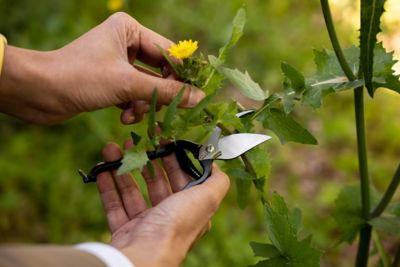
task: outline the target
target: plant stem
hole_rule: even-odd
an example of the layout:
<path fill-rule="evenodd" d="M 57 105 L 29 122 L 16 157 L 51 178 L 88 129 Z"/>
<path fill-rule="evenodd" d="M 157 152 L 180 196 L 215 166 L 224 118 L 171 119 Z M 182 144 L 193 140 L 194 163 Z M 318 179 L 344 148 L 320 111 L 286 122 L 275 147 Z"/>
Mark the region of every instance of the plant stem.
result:
<path fill-rule="evenodd" d="M 354 98 L 355 114 L 357 138 L 357 146 L 359 166 L 361 189 L 362 217 L 367 221 L 369 220 L 370 214 L 370 207 L 369 184 L 366 144 L 364 114 L 363 87 L 359 87 L 354 90 Z M 356 79 L 356 77 L 349 66 L 345 58 L 339 43 L 335 30 L 328 2 L 328 0 L 320 0 L 325 21 L 331 42 L 336 55 L 343 71 L 349 80 L 352 81 Z M 366 267 L 368 262 L 369 252 L 369 248 L 371 237 L 371 233 L 372 227 L 368 225 L 360 230 L 360 236 L 356 262 L 356 267 Z"/>
<path fill-rule="evenodd" d="M 371 215 L 372 218 L 380 216 L 390 202 L 396 190 L 400 183 L 400 164 L 399 164 L 395 173 L 390 183 L 381 200 L 377 206 L 373 211 Z"/>
<path fill-rule="evenodd" d="M 329 6 L 328 0 L 320 0 L 321 5 L 326 25 L 330 39 L 332 45 L 337 58 L 342 69 L 349 81 L 352 81 L 356 79 L 356 77 L 352 71 L 345 58 L 339 43 L 334 26 Z"/>
<path fill-rule="evenodd" d="M 389 267 L 390 263 L 389 257 L 388 256 L 385 251 L 379 236 L 377 232 L 373 230 L 372 234 L 372 238 L 375 245 L 375 247 L 379 255 L 382 266 L 383 267 Z"/>

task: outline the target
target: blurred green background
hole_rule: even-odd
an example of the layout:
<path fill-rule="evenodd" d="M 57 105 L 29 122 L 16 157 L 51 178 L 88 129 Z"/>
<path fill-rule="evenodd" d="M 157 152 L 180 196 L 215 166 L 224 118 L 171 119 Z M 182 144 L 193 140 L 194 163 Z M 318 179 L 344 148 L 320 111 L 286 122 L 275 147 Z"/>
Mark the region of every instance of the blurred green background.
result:
<path fill-rule="evenodd" d="M 186 1 L 182 0 L 109 0 L 73 0 L 67 1 L 45 0 L 0 0 L 0 32 L 7 36 L 10 44 L 32 49 L 45 50 L 57 49 L 76 38 L 105 19 L 115 10 L 123 10 L 148 27 L 175 41 L 189 38 L 199 40 L 200 50 L 214 55 L 229 35 L 231 21 L 237 9 L 245 2 L 248 14 L 245 34 L 231 55 L 229 64 L 243 70 L 247 69 L 262 86 L 272 92 L 281 90 L 280 62 L 285 61 L 308 74 L 313 71 L 312 48 L 330 48 L 318 1 L 270 0 L 227 1 L 209 0 Z M 91 240 L 109 241 L 109 235 L 95 186 L 84 185 L 76 172 L 77 168 L 88 169 L 101 159 L 100 154 L 103 145 L 109 141 L 122 142 L 134 126 L 121 126 L 118 109 L 109 109 L 83 115 L 59 125 L 47 127 L 30 125 L 0 114 L 0 242 L 51 243 L 67 244 Z M 355 246 L 336 246 L 338 235 L 331 213 L 336 195 L 345 184 L 357 182 L 357 165 L 351 91 L 326 97 L 323 107 L 317 111 L 301 107 L 295 113 L 319 140 L 319 146 L 308 146 L 293 144 L 280 145 L 276 138 L 266 146 L 272 160 L 272 169 L 268 191 L 277 191 L 285 197 L 290 207 L 301 207 L 306 232 L 313 234 L 315 246 L 325 251 L 321 266 L 351 266 L 355 253 Z M 255 262 L 248 244 L 251 240 L 266 241 L 262 210 L 254 195 L 248 208 L 240 210 L 236 203 L 236 195 L 234 185 L 214 219 L 211 232 L 195 246 L 183 266 L 245 266 Z M 391 177 L 400 157 L 400 95 L 381 89 L 373 101 L 366 97 L 367 136 L 369 143 L 370 173 L 378 192 L 383 192 Z M 357 42 L 357 2 L 349 0 L 334 0 L 332 8 L 342 43 L 348 45 Z M 393 12 L 400 9 L 400 4 L 394 0 L 388 0 L 389 13 L 383 19 L 384 33 L 380 37 L 388 49 L 400 48 L 400 21 Z"/>

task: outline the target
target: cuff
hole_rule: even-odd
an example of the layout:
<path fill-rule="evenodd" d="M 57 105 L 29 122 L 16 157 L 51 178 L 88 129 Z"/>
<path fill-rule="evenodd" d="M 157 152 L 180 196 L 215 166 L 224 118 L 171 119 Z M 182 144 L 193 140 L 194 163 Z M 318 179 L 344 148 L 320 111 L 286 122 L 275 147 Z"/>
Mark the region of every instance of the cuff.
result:
<path fill-rule="evenodd" d="M 95 242 L 88 242 L 86 243 L 81 243 L 75 246 L 75 250 L 76 249 L 89 253 L 95 256 L 101 260 L 108 267 L 134 267 L 133 263 L 131 263 L 129 259 L 117 249 L 109 245 L 101 243 Z"/>

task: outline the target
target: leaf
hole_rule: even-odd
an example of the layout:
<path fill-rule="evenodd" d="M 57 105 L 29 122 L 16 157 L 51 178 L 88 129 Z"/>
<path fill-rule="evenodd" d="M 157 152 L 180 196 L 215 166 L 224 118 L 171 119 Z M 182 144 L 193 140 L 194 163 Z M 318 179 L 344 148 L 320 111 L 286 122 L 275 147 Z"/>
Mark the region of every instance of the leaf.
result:
<path fill-rule="evenodd" d="M 202 99 L 195 107 L 189 110 L 188 111 L 184 116 L 184 119 L 188 121 L 187 122 L 191 121 L 192 119 L 201 113 L 201 111 L 209 105 L 215 95 L 216 94 L 211 94 Z"/>
<path fill-rule="evenodd" d="M 247 207 L 249 201 L 250 191 L 252 183 L 251 180 L 240 179 L 236 179 L 235 181 L 237 190 L 237 202 L 240 209 L 243 209 Z"/>
<path fill-rule="evenodd" d="M 268 154 L 266 150 L 261 147 L 263 146 L 257 146 L 245 153 L 245 154 L 247 158 L 250 162 L 257 176 L 257 177 L 252 178 L 260 178 L 264 177 L 266 179 L 269 177 L 271 169 L 271 161 Z"/>
<path fill-rule="evenodd" d="M 305 89 L 305 80 L 303 75 L 293 67 L 286 63 L 282 62 L 281 65 L 281 69 L 284 75 L 283 89 L 284 95 L 282 100 L 284 108 L 285 113 L 290 113 L 293 109 L 295 104 L 294 101 L 296 100 L 300 100 L 302 94 Z"/>
<path fill-rule="evenodd" d="M 224 76 L 243 93 L 243 94 L 251 99 L 258 101 L 262 101 L 266 99 L 268 95 L 267 94 L 259 85 L 258 83 L 254 82 L 250 76 L 247 71 L 243 73 L 236 69 L 235 70 L 227 68 L 218 68 L 219 72 Z"/>
<path fill-rule="evenodd" d="M 358 232 L 366 223 L 362 217 L 361 206 L 361 200 L 360 190 L 359 186 L 346 186 L 339 194 L 335 202 L 335 211 L 333 212 L 333 216 L 336 222 L 339 229 L 341 230 L 342 234 L 341 242 L 345 241 L 351 244 Z"/>
<path fill-rule="evenodd" d="M 240 8 L 237 12 L 235 16 L 232 24 L 233 28 L 232 29 L 232 33 L 227 43 L 221 48 L 220 47 L 218 59 L 221 63 L 225 63 L 226 56 L 229 50 L 230 49 L 236 44 L 243 34 L 244 24 L 245 26 L 246 20 L 246 12 L 244 8 Z"/>
<path fill-rule="evenodd" d="M 322 253 L 311 246 L 311 239 L 310 237 L 300 241 L 297 236 L 297 227 L 292 222 L 296 220 L 290 217 L 291 214 L 284 201 L 283 198 L 276 193 L 273 193 L 270 199 L 266 204 L 265 208 L 266 212 L 266 224 L 268 236 L 274 246 L 278 249 L 281 255 L 280 257 L 273 258 L 269 260 L 263 261 L 262 265 L 255 265 L 258 266 L 285 266 L 310 267 L 319 266 L 319 263 Z M 277 265 L 264 265 L 269 264 L 270 261 Z"/>
<path fill-rule="evenodd" d="M 138 143 L 142 140 L 142 136 L 139 135 L 132 131 L 130 132 L 133 143 L 134 144 L 140 144 Z"/>
<path fill-rule="evenodd" d="M 183 87 L 167 108 L 165 113 L 164 118 L 162 125 L 163 135 L 167 137 L 171 137 L 171 133 L 173 129 L 172 124 L 173 120 L 176 116 L 177 111 L 177 107 L 181 100 L 184 92 L 184 87 Z"/>
<path fill-rule="evenodd" d="M 126 174 L 135 169 L 137 169 L 141 171 L 148 161 L 149 160 L 146 152 L 143 146 L 135 146 L 127 151 L 122 160 L 122 164 L 119 168 L 117 174 L 118 175 Z"/>
<path fill-rule="evenodd" d="M 270 259 L 261 261 L 251 266 L 254 267 L 290 267 L 292 266 L 289 260 L 284 258 L 285 257 L 277 257 Z"/>
<path fill-rule="evenodd" d="M 375 88 L 382 87 L 392 90 L 400 94 L 400 86 L 399 75 L 395 75 L 394 72 L 393 67 L 398 61 L 393 59 L 394 52 L 387 53 L 382 44 L 383 43 L 378 43 L 375 48 L 374 59 L 374 72 L 373 83 Z"/>
<path fill-rule="evenodd" d="M 232 130 L 236 130 L 244 132 L 245 130 L 243 125 L 240 119 L 236 115 L 238 112 L 237 104 L 234 102 L 220 102 L 216 103 L 213 103 L 208 105 L 207 109 L 213 114 L 213 120 L 215 124 L 220 123 L 229 128 L 232 128 Z"/>
<path fill-rule="evenodd" d="M 250 245 L 253 251 L 254 255 L 254 256 L 259 257 L 270 258 L 274 258 L 280 255 L 281 254 L 279 250 L 273 245 L 271 244 L 254 242 L 250 242 Z"/>
<path fill-rule="evenodd" d="M 362 72 L 365 81 L 365 85 L 367 89 L 370 96 L 373 97 L 374 92 L 373 79 L 373 72 L 374 50 L 377 39 L 376 35 L 381 31 L 380 26 L 380 18 L 384 11 L 384 4 L 385 0 L 361 0 L 361 18 L 360 41 L 360 68 Z"/>
<path fill-rule="evenodd" d="M 331 93 L 342 90 L 353 88 L 354 84 L 350 83 L 342 78 L 345 76 L 335 55 L 332 51 L 328 51 L 324 49 L 322 50 L 314 50 L 314 60 L 316 67 L 316 73 L 310 78 L 306 80 L 306 86 L 303 95 L 303 102 L 314 108 L 319 108 L 321 105 L 323 97 Z M 342 50 L 347 61 L 354 73 L 358 71 L 359 59 L 358 60 L 359 53 L 359 49 L 353 45 L 352 47 Z M 335 83 L 331 82 L 335 80 L 339 81 Z"/>
<path fill-rule="evenodd" d="M 271 108 L 272 109 L 267 109 L 263 112 L 263 116 L 259 116 L 258 119 L 262 122 L 264 127 L 269 129 L 273 131 L 279 138 L 282 144 L 291 141 L 299 143 L 308 144 L 317 144 L 317 140 L 303 127 L 298 123 L 291 117 L 279 109 Z"/>
<path fill-rule="evenodd" d="M 377 217 L 367 222 L 378 230 L 383 231 L 393 236 L 398 237 L 400 236 L 400 218 L 398 217 Z"/>

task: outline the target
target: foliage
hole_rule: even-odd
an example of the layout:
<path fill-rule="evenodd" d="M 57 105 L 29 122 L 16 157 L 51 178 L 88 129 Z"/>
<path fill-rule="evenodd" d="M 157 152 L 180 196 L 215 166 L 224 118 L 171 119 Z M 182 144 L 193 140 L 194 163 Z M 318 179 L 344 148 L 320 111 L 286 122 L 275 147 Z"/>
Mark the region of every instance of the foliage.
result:
<path fill-rule="evenodd" d="M 0 154 L 0 168 L 3 172 L 0 190 L 0 239 L 4 241 L 72 243 L 96 239 L 107 242 L 109 237 L 95 188 L 83 186 L 75 171 L 77 167 L 89 168 L 101 160 L 99 152 L 104 143 L 111 140 L 121 141 L 128 136 L 132 128 L 120 125 L 117 111 L 111 109 L 81 116 L 64 124 L 47 128 L 30 126 L 1 115 L 0 135 L 2 144 Z M 357 163 L 352 151 L 356 149 L 353 128 L 349 118 L 353 116 L 351 92 L 337 88 L 337 94 L 329 90 L 315 90 L 317 97 L 313 98 L 312 90 L 306 95 L 300 90 L 292 102 L 292 114 L 296 121 L 304 122 L 318 138 L 320 147 L 290 145 L 280 146 L 275 137 L 268 146 L 268 156 L 273 158 L 273 170 L 269 158 L 262 171 L 271 179 L 257 178 L 259 187 L 264 189 L 273 188 L 283 193 L 289 206 L 297 205 L 302 208 L 302 221 L 305 228 L 312 230 L 314 244 L 330 252 L 323 256 L 322 266 L 350 266 L 352 250 L 342 246 L 332 248 L 332 240 L 337 240 L 337 229 L 330 215 L 335 196 L 343 185 L 354 180 Z M 247 1 L 246 7 L 248 14 L 245 33 L 232 54 L 225 59 L 224 64 L 248 71 L 261 88 L 268 88 L 269 94 L 291 101 L 289 91 L 286 99 L 284 90 L 280 90 L 282 68 L 279 68 L 282 59 L 296 67 L 305 78 L 306 85 L 327 81 L 335 89 L 343 84 L 328 80 L 333 76 L 317 80 L 311 75 L 312 55 L 308 47 L 316 47 L 334 59 L 334 54 L 321 48 L 329 45 L 321 24 L 320 8 L 316 2 L 270 1 Z M 19 46 L 44 50 L 59 48 L 102 21 L 110 14 L 105 3 L 93 0 L 57 2 L 48 0 L 38 1 L 24 0 L 20 1 L 0 0 L 0 16 L 5 18 L 0 26 L 0 31 L 8 37 L 10 43 Z M 255 263 L 250 248 L 243 244 L 252 240 L 259 240 L 265 226 L 262 206 L 249 205 L 243 210 L 235 209 L 235 199 L 244 198 L 244 203 L 255 203 L 254 177 L 238 172 L 233 182 L 246 184 L 232 190 L 214 219 L 211 231 L 190 254 L 184 266 L 243 266 Z M 199 41 L 203 51 L 216 51 L 229 36 L 228 22 L 242 2 L 238 0 L 228 1 L 201 0 L 197 1 L 170 0 L 169 1 L 123 1 L 123 9 L 143 24 L 174 40 L 191 37 Z M 370 169 L 379 192 L 384 191 L 400 149 L 398 138 L 399 125 L 393 121 L 400 116 L 397 106 L 400 99 L 396 93 L 381 88 L 372 101 L 366 98 L 366 115 L 370 157 L 374 159 Z M 383 65 L 374 59 L 374 72 L 383 71 L 385 79 L 373 80 L 377 87 L 397 87 L 398 81 L 391 68 L 394 63 L 392 54 L 381 49 Z M 338 28 L 343 42 L 349 44 L 355 34 L 345 23 L 339 18 Z M 301 111 L 297 108 L 298 99 L 307 105 L 305 98 L 318 107 L 323 103 L 323 109 L 313 111 L 306 108 Z M 222 99 L 231 97 L 235 93 L 229 88 L 228 94 L 223 87 L 212 102 L 218 106 Z M 207 88 L 220 87 L 222 77 L 217 72 L 204 89 L 207 93 L 211 93 Z M 132 127 L 140 136 L 145 136 L 147 124 Z M 388 212 L 399 210 L 392 204 L 382 217 L 393 218 Z M 202 116 L 202 108 L 192 114 L 192 121 Z M 356 80 L 353 88 L 363 84 L 363 80 Z M 177 133 L 193 139 L 193 133 Z M 156 119 L 164 122 L 163 110 Z M 394 241 L 389 236 L 385 248 Z M 345 85 L 344 73 L 338 75 Z M 259 130 L 259 124 L 255 121 L 254 130 Z M 351 67 L 356 74 L 357 64 Z M 258 149 L 262 153 L 267 152 L 263 147 Z M 387 237 L 381 226 L 383 237 Z M 144 182 L 137 176 L 138 183 Z M 276 100 L 275 104 L 285 103 Z M 346 11 L 352 8 L 348 5 Z"/>

